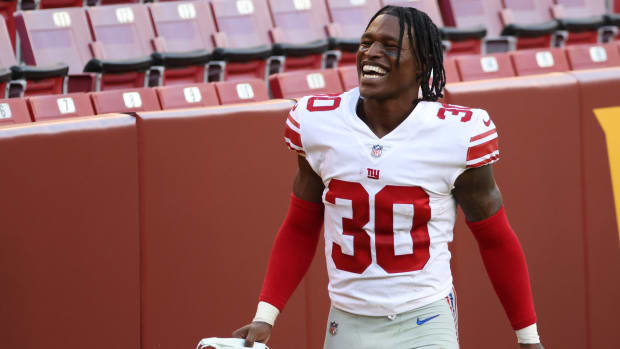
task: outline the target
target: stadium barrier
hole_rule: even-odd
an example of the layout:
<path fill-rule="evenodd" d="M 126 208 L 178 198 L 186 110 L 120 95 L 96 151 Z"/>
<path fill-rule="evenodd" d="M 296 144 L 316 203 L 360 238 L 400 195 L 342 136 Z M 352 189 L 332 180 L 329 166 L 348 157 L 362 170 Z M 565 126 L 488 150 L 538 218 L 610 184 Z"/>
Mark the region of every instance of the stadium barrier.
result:
<path fill-rule="evenodd" d="M 0 313 L 0 340 L 2 348 L 135 348 L 140 347 L 140 253 L 138 229 L 138 160 L 136 123 L 135 118 L 125 115 L 112 115 L 30 124 L 0 129 L 0 281 L 0 298 L 2 302 Z"/>
<path fill-rule="evenodd" d="M 141 112 L 134 117 L 121 115 L 81 118 L 0 128 L 0 156 L 4 165 L 0 175 L 0 247 L 0 297 L 7 302 L 0 314 L 0 337 L 6 347 L 35 348 L 54 343 L 73 348 L 88 342 L 90 348 L 193 348 L 199 339 L 208 336 L 224 337 L 251 320 L 274 236 L 285 214 L 296 168 L 295 154 L 287 150 L 282 141 L 283 124 L 292 101 L 274 100 L 261 103 L 171 111 Z M 618 309 L 619 269 L 618 231 L 604 134 L 592 110 L 619 105 L 613 96 L 620 81 L 620 68 L 449 84 L 444 102 L 487 109 L 499 129 L 502 160 L 494 167 L 510 219 L 523 244 L 529 263 L 540 329 L 547 347 L 601 349 L 620 341 L 620 333 L 613 328 L 613 309 Z M 476 244 L 460 216 L 455 233 L 453 266 L 460 310 L 460 340 L 463 348 L 508 348 L 514 346 L 514 336 L 483 269 Z M 308 274 L 279 319 L 269 346 L 273 348 L 321 348 L 329 304 L 322 243 Z"/>

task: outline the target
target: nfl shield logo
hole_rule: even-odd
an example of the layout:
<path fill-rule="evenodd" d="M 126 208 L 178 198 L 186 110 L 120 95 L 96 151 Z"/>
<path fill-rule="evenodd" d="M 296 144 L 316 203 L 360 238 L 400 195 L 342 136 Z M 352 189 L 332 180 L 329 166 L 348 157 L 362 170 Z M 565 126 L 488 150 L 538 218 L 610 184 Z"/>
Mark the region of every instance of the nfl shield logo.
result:
<path fill-rule="evenodd" d="M 381 157 L 382 153 L 383 146 L 376 144 L 377 145 L 373 145 L 371 151 L 371 156 L 373 156 L 375 158 Z"/>
<path fill-rule="evenodd" d="M 337 333 L 338 328 L 338 324 L 334 321 L 332 321 L 331 323 L 330 321 L 329 333 L 332 335 L 336 335 Z"/>

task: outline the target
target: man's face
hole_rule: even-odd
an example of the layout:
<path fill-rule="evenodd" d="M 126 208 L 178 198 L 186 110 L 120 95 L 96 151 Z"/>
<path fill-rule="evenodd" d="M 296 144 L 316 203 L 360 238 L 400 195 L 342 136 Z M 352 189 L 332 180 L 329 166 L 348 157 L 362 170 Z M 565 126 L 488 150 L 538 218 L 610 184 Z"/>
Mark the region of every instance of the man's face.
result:
<path fill-rule="evenodd" d="M 362 36 L 361 43 L 357 53 L 357 65 L 360 93 L 362 97 L 378 99 L 403 98 L 410 99 L 412 95 L 417 96 L 419 86 L 416 80 L 419 68 L 413 50 L 409 43 L 407 29 L 405 28 L 400 56 L 400 64 L 397 66 L 399 32 L 400 30 L 398 18 L 392 15 L 383 14 L 376 17 Z"/>

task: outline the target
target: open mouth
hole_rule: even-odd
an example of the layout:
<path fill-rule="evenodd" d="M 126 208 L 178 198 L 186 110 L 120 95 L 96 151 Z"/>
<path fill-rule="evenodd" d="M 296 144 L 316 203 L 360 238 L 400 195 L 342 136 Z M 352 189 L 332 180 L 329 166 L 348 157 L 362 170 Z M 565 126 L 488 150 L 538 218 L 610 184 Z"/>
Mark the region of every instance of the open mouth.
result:
<path fill-rule="evenodd" d="M 374 65 L 367 64 L 363 66 L 362 71 L 362 79 L 367 80 L 381 79 L 388 75 L 388 71 L 378 66 Z"/>

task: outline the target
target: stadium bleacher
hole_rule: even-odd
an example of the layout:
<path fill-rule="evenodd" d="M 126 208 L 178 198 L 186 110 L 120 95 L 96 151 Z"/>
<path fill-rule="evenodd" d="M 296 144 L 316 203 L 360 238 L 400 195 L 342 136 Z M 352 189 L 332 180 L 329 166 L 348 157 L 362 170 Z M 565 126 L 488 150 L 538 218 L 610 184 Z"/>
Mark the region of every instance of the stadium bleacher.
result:
<path fill-rule="evenodd" d="M 0 325 L 8 331 L 6 346 L 33 349 L 44 344 L 40 338 L 23 341 L 29 331 L 42 331 L 74 344 L 110 326 L 113 339 L 101 341 L 110 348 L 188 347 L 199 331 L 232 331 L 256 299 L 245 299 L 230 314 L 224 312 L 225 304 L 212 304 L 205 293 L 221 300 L 228 293 L 254 297 L 262 277 L 262 269 L 243 283 L 235 276 L 220 276 L 222 264 L 211 263 L 204 277 L 198 263 L 206 261 L 202 248 L 224 260 L 231 255 L 212 246 L 238 242 L 238 235 L 267 250 L 280 219 L 268 213 L 283 212 L 285 203 L 277 195 L 290 193 L 291 158 L 273 138 L 282 133 L 282 123 L 293 103 L 285 100 L 312 94 L 337 94 L 358 86 L 356 51 L 369 18 L 384 4 L 411 6 L 428 12 L 442 32 L 447 85 L 443 102 L 488 108 L 501 131 L 502 151 L 518 161 L 497 166 L 508 204 L 515 208 L 514 222 L 532 254 L 527 261 L 545 270 L 533 273 L 533 284 L 541 288 L 535 303 L 541 306 L 541 333 L 554 347 L 573 349 L 604 349 L 620 341 L 620 333 L 608 322 L 619 305 L 620 282 L 596 274 L 604 271 L 610 275 L 618 271 L 616 216 L 610 166 L 612 150 L 594 113 L 601 108 L 620 107 L 617 90 L 620 86 L 620 0 L 212 0 L 143 2 L 139 0 L 66 0 L 0 1 L 0 70 L 0 152 L 8 165 L 0 173 L 0 189 L 8 198 L 0 203 L 0 221 L 12 230 L 0 228 L 0 245 L 16 247 L 0 253 L 15 263 L 0 265 L 0 275 L 14 275 L 36 258 L 18 248 L 24 238 L 41 254 L 53 260 L 49 279 L 40 286 L 54 296 L 47 298 L 38 293 L 18 292 L 8 280 L 0 295 L 32 300 L 33 307 L 68 308 L 71 315 L 51 322 L 47 312 L 32 321 L 20 307 L 12 304 L 7 315 L 0 314 Z M 470 287 L 463 295 L 463 346 L 478 344 L 476 334 L 485 329 L 476 320 L 478 316 L 491 319 L 488 348 L 504 348 L 509 332 L 477 260 L 469 258 L 474 243 L 459 222 L 455 241 L 456 283 Z M 281 319 L 271 347 L 315 349 L 323 344 L 326 295 L 314 290 L 324 286 L 324 265 L 317 261 Z M 67 263 L 55 250 L 36 245 L 37 234 L 50 225 L 58 235 L 68 226 L 81 234 L 59 240 L 76 247 L 67 258 L 98 258 L 96 246 L 104 246 L 110 255 L 92 265 L 109 279 L 101 292 L 123 294 L 117 306 L 112 298 L 99 304 L 88 296 L 99 291 L 99 281 Z M 98 331 L 70 331 L 93 309 L 105 315 L 95 321 Z M 25 288 L 36 289 L 45 268 L 40 268 L 24 281 Z M 239 247 L 260 262 L 251 267 L 264 268 L 265 251 Z M 568 263 L 548 257 L 560 238 L 567 248 L 560 254 Z M 118 245 L 126 251 L 110 270 L 105 268 Z M 225 210 L 238 204 L 250 218 L 240 219 Z M 244 198 L 269 196 L 264 206 L 256 208 Z M 568 217 L 555 227 L 547 221 L 544 213 Z M 558 171 L 539 153 L 562 159 Z M 74 277 L 90 279 L 82 289 L 67 281 Z M 248 222 L 263 222 L 260 239 Z M 225 219 L 234 220 L 235 232 L 225 231 Z M 545 207 L 528 216 L 534 200 Z M 533 187 L 537 191 L 524 200 L 518 196 Z M 95 225 L 93 241 L 85 237 L 90 225 Z M 66 214 L 85 211 L 84 221 Z M 543 175 L 528 172 L 534 164 L 543 170 Z M 210 311 L 223 321 L 203 318 Z M 218 180 L 233 188 L 210 186 Z M 568 322 L 571 312 L 583 323 Z M 225 286 L 213 291 L 212 279 Z M 118 200 L 129 192 L 136 195 L 127 200 Z M 218 230 L 212 239 L 202 232 Z M 234 261 L 236 269 L 249 265 Z M 485 304 L 478 315 L 475 304 Z M 520 174 L 524 186 L 515 185 Z M 29 234 L 16 237 L 22 228 Z M 46 217 L 40 223 L 32 215 Z M 299 318 L 306 322 L 299 331 Z"/>

